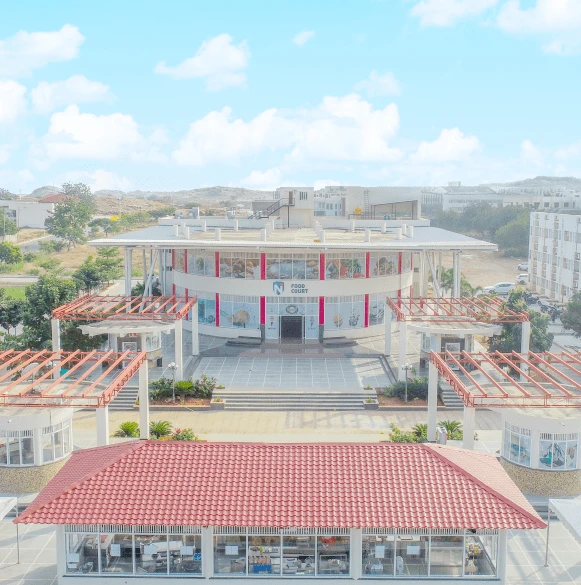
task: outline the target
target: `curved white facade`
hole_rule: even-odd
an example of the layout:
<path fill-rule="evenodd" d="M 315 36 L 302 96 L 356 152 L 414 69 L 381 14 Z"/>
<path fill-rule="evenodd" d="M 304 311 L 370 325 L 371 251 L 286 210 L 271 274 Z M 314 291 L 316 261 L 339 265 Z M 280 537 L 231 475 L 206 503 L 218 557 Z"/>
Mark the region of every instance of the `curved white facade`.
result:
<path fill-rule="evenodd" d="M 173 294 L 198 297 L 198 319 L 200 333 L 225 337 L 247 336 L 268 339 L 321 339 L 331 337 L 361 337 L 383 333 L 385 297 L 410 296 L 413 277 L 413 252 L 403 252 L 370 250 L 318 251 L 311 247 L 262 251 L 222 247 L 212 251 L 211 244 L 200 248 L 174 249 L 171 254 Z"/>

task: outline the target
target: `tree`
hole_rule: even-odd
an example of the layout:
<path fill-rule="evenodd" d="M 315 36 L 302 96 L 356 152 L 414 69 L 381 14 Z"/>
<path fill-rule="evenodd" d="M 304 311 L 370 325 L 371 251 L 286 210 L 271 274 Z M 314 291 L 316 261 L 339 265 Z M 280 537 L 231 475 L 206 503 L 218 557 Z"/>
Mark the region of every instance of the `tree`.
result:
<path fill-rule="evenodd" d="M 552 344 L 554 335 L 548 332 L 549 324 L 549 317 L 535 311 L 530 311 L 531 335 L 529 348 L 531 352 L 543 352 L 549 350 Z M 499 351 L 505 353 L 509 353 L 513 351 L 520 352 L 521 348 L 522 332 L 522 323 L 505 323 L 501 334 L 497 336 L 492 337 L 489 344 L 489 351 Z M 527 306 L 523 299 L 521 290 L 513 290 L 504 304 L 508 308 L 514 311 L 520 311 L 527 310 Z"/>
<path fill-rule="evenodd" d="M 99 289 L 103 282 L 100 270 L 95 261 L 93 256 L 89 256 L 77 270 L 72 275 L 72 277 L 78 290 L 89 294 L 93 291 Z"/>
<path fill-rule="evenodd" d="M 567 304 L 561 316 L 561 322 L 564 329 L 572 331 L 575 337 L 581 337 L 581 292 L 575 292 Z"/>
<path fill-rule="evenodd" d="M 100 274 L 101 280 L 108 283 L 119 278 L 123 275 L 122 260 L 118 248 L 99 248 L 95 262 Z"/>
<path fill-rule="evenodd" d="M 454 272 L 452 268 L 447 269 L 442 269 L 440 276 L 440 285 L 442 289 L 449 290 L 453 290 L 454 282 Z M 465 277 L 461 274 L 461 287 L 460 296 L 465 297 L 472 297 L 482 290 L 482 288 L 472 286 Z"/>
<path fill-rule="evenodd" d="M 85 242 L 85 229 L 92 215 L 93 207 L 82 200 L 75 197 L 68 197 L 63 201 L 56 204 L 54 212 L 46 219 L 45 223 L 48 233 L 66 241 L 68 251 L 73 246 Z"/>
<path fill-rule="evenodd" d="M 15 328 L 22 322 L 23 310 L 22 304 L 19 300 L 11 298 L 2 297 L 0 301 L 0 326 L 9 333 L 11 328 Z"/>
<path fill-rule="evenodd" d="M 0 236 L 13 235 L 18 233 L 19 229 L 16 224 L 17 223 L 6 217 L 6 211 L 4 208 L 0 208 Z"/>
<path fill-rule="evenodd" d="M 2 242 L 0 245 L 0 262 L 6 264 L 17 264 L 23 260 L 23 256 L 20 247 L 16 245 L 9 242 Z"/>
<path fill-rule="evenodd" d="M 94 210 L 94 198 L 92 193 L 90 187 L 85 184 L 81 183 L 73 183 L 67 182 L 62 185 L 61 189 L 63 193 L 69 197 L 74 197 L 80 201 L 91 207 L 91 215 Z"/>
<path fill-rule="evenodd" d="M 150 434 L 152 438 L 159 439 L 168 436 L 172 434 L 173 427 L 172 423 L 168 421 L 161 420 L 159 421 L 151 421 L 149 427 Z"/>
<path fill-rule="evenodd" d="M 516 256 L 528 256 L 530 224 L 530 214 L 526 213 L 521 215 L 516 219 L 499 228 L 495 233 L 494 238 L 500 249 L 504 251 L 505 255 Z"/>

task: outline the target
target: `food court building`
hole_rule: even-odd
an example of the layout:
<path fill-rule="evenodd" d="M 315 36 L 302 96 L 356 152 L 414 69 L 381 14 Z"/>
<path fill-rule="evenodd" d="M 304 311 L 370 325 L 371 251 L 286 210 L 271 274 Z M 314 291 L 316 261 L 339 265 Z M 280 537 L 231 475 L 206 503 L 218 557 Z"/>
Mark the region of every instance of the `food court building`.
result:
<path fill-rule="evenodd" d="M 179 578 L 211 580 L 218 585 L 260 579 L 266 584 L 299 579 L 304 583 L 345 580 L 383 580 L 398 583 L 505 582 L 508 530 L 537 530 L 545 525 L 492 455 L 429 444 L 336 444 L 193 443 L 178 441 L 133 441 L 76 452 L 16 522 L 57 526 L 57 566 L 59 585 L 85 585 L 93 579 L 102 584 L 168 582 Z"/>

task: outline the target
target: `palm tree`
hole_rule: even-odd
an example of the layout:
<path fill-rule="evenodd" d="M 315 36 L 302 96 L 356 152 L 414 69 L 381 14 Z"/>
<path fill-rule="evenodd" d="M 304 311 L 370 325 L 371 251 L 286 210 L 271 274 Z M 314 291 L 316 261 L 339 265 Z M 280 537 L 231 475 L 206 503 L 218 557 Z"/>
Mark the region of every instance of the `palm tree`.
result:
<path fill-rule="evenodd" d="M 448 434 L 448 439 L 453 440 L 462 440 L 463 436 L 462 423 L 459 421 L 450 421 L 448 420 L 440 422 L 440 425 L 444 427 Z"/>
<path fill-rule="evenodd" d="M 119 428 L 114 434 L 115 437 L 135 438 L 139 438 L 140 434 L 140 430 L 137 422 L 128 421 L 120 424 Z"/>
<path fill-rule="evenodd" d="M 413 434 L 416 436 L 419 441 L 427 441 L 427 426 L 429 425 L 422 423 L 417 423 L 412 429 Z"/>
<path fill-rule="evenodd" d="M 151 421 L 150 424 L 149 429 L 151 437 L 157 439 L 168 436 L 172 433 L 173 426 L 171 422 L 162 420 L 160 421 Z"/>

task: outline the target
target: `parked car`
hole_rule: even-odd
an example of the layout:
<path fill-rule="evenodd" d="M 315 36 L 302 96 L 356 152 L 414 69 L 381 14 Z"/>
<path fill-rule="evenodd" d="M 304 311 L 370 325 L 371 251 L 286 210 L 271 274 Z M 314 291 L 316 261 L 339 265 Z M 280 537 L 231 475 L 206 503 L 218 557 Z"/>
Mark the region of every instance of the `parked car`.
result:
<path fill-rule="evenodd" d="M 514 283 L 505 282 L 501 282 L 494 285 L 485 287 L 483 288 L 483 292 L 490 294 L 507 295 L 516 287 Z"/>
<path fill-rule="evenodd" d="M 528 262 L 523 262 L 519 264 L 518 263 L 517 269 L 520 271 L 528 271 Z"/>
<path fill-rule="evenodd" d="M 524 285 L 528 284 L 529 280 L 529 276 L 528 273 L 522 273 L 517 275 L 516 279 L 516 283 L 520 285 Z"/>

